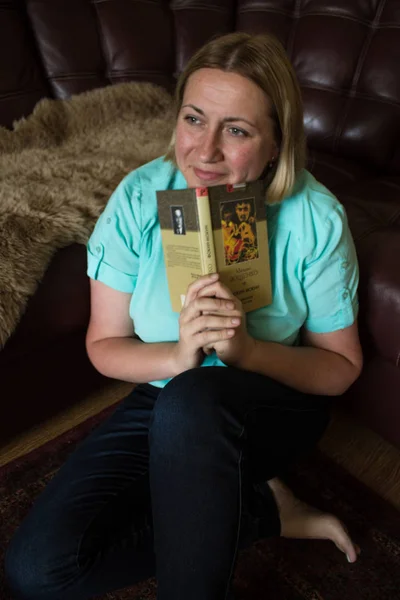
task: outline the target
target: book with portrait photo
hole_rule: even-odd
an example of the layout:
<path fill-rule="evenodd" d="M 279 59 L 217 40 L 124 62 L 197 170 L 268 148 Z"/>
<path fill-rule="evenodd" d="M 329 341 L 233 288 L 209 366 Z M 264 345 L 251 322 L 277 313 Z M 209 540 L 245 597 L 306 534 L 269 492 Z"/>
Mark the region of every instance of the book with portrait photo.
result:
<path fill-rule="evenodd" d="M 188 285 L 202 275 L 218 272 L 221 280 L 241 302 L 246 312 L 268 305 L 272 301 L 267 226 L 265 204 L 265 184 L 261 179 L 250 183 L 161 191 L 157 192 L 158 213 L 161 229 L 162 241 L 172 309 L 177 312 L 181 311 Z"/>

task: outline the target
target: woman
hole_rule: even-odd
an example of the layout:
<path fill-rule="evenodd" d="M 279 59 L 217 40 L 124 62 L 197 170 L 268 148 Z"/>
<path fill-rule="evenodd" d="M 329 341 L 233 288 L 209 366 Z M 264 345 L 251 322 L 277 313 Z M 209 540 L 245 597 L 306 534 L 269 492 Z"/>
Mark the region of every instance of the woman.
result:
<path fill-rule="evenodd" d="M 139 384 L 110 417 L 75 452 L 51 482 L 15 536 L 7 552 L 6 571 L 16 599 L 84 599 L 129 585 L 157 571 L 159 600 L 221 600 L 229 595 L 238 546 L 258 536 L 314 537 L 330 539 L 354 562 L 358 553 L 340 521 L 298 502 L 278 477 L 300 455 L 313 448 L 327 426 L 332 396 L 343 393 L 360 374 L 362 357 L 357 330 L 357 261 L 344 210 L 332 194 L 305 170 L 303 119 L 299 88 L 282 46 L 271 37 L 236 33 L 211 41 L 192 58 L 179 80 L 176 93 L 177 122 L 169 153 L 129 174 L 113 194 L 88 243 L 88 273 L 91 279 L 91 316 L 86 346 L 93 365 L 107 376 Z M 244 315 L 241 305 L 215 275 L 202 277 L 190 286 L 180 315 L 171 311 L 157 213 L 156 190 L 252 181 L 262 176 L 269 180 L 267 212 L 269 227 L 273 296 L 272 305 Z"/>

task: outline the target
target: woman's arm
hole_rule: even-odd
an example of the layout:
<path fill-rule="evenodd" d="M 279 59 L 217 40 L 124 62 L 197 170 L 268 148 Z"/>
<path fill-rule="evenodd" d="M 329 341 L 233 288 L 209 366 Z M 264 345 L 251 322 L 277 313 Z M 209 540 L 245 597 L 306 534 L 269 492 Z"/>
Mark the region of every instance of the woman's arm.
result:
<path fill-rule="evenodd" d="M 134 326 L 129 313 L 131 294 L 118 291 L 97 280 L 90 279 L 91 293 L 91 315 L 86 340 L 86 345 L 89 358 L 98 371 L 108 377 L 135 383 L 142 383 L 171 378 L 186 370 L 200 365 L 204 357 L 202 347 L 206 344 L 226 339 L 234 334 L 234 329 L 240 325 L 240 310 L 235 309 L 234 304 L 218 298 L 197 298 L 198 292 L 216 278 L 216 274 L 200 278 L 189 286 L 186 296 L 186 301 L 179 318 L 179 342 L 146 343 L 134 338 Z"/>
<path fill-rule="evenodd" d="M 303 329 L 302 334 L 302 346 L 296 347 L 287 346 L 277 343 L 260 341 L 250 338 L 248 344 L 249 352 L 243 352 L 236 366 L 263 374 L 305 393 L 325 395 L 339 395 L 345 392 L 360 374 L 363 362 L 361 346 L 359 340 L 357 322 L 349 327 L 334 332 L 317 334 Z"/>
<path fill-rule="evenodd" d="M 204 346 L 204 350 L 207 354 L 213 349 L 225 364 L 260 373 L 305 393 L 324 395 L 341 395 L 356 380 L 362 370 L 363 358 L 358 333 L 357 322 L 343 329 L 328 333 L 314 333 L 303 328 L 302 332 L 301 346 L 286 346 L 280 343 L 258 340 L 252 337 L 247 331 L 245 314 L 242 306 L 229 289 L 218 281 L 203 288 L 198 294 L 211 295 L 232 300 L 241 311 L 241 324 L 230 339 Z"/>
<path fill-rule="evenodd" d="M 86 346 L 89 357 L 92 363 L 99 372 L 108 377 L 134 383 L 142 383 L 160 379 L 165 379 L 176 375 L 176 366 L 172 350 L 176 343 L 168 343 L 146 344 L 134 337 L 134 327 L 129 312 L 131 294 L 118 291 L 98 281 L 90 279 L 91 295 L 91 314 L 86 339 Z"/>

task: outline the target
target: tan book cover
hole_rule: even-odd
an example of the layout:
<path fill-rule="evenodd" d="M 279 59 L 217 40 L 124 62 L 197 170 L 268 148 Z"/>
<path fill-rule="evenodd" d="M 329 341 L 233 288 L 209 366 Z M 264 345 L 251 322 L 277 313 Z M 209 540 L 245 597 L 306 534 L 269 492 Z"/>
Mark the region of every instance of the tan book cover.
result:
<path fill-rule="evenodd" d="M 176 312 L 181 311 L 188 285 L 200 276 L 208 273 L 219 272 L 221 280 L 241 301 L 246 312 L 268 305 L 272 301 L 268 239 L 265 204 L 265 185 L 261 179 L 250 183 L 231 185 L 220 185 L 210 187 L 157 191 L 158 212 L 172 309 Z"/>

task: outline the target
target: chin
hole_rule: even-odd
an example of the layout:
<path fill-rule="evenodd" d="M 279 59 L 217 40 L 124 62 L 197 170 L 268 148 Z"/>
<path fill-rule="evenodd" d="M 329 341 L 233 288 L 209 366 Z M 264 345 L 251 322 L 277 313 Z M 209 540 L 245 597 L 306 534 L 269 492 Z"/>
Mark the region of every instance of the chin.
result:
<path fill-rule="evenodd" d="M 186 179 L 189 187 L 193 188 L 196 187 L 210 187 L 223 184 L 230 183 L 224 178 L 222 178 L 218 180 L 210 181 L 204 181 L 195 177 L 187 177 Z"/>

